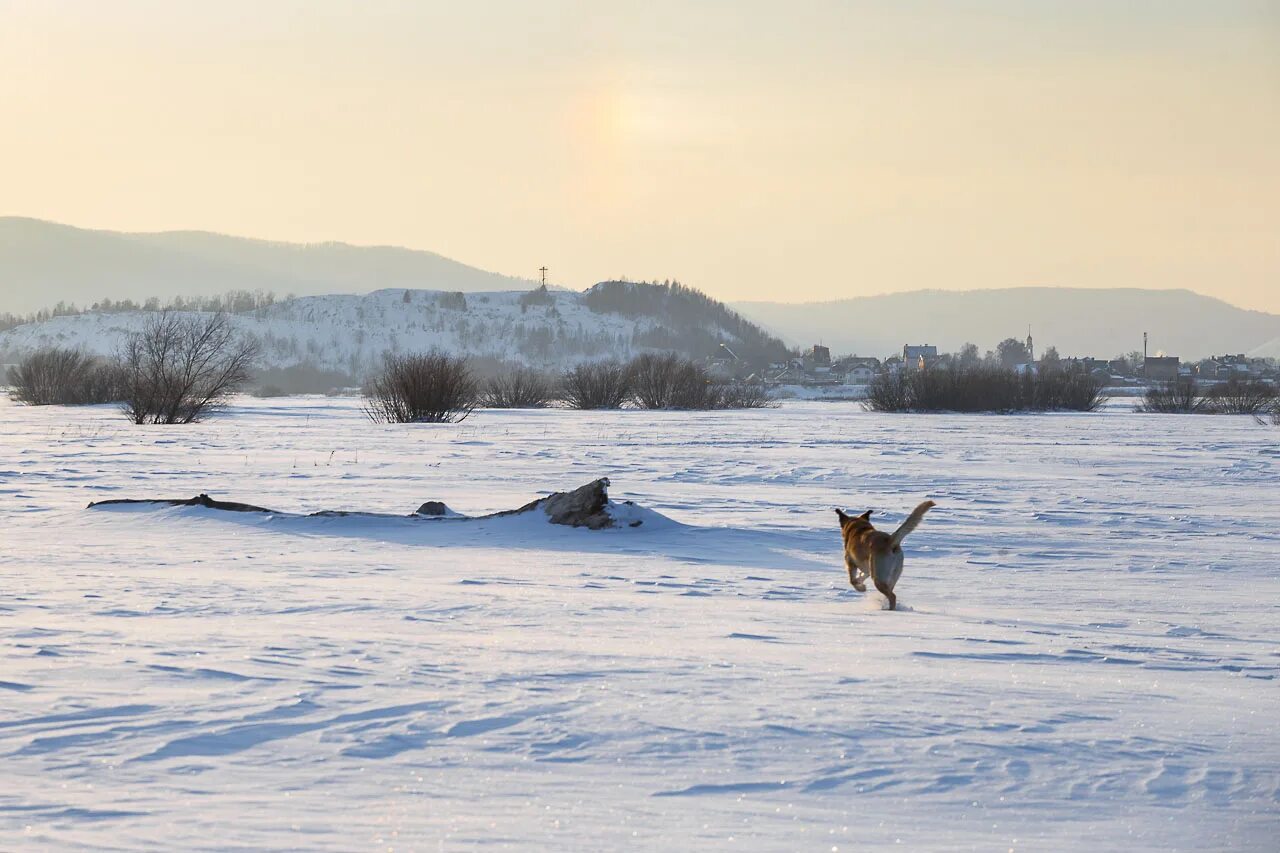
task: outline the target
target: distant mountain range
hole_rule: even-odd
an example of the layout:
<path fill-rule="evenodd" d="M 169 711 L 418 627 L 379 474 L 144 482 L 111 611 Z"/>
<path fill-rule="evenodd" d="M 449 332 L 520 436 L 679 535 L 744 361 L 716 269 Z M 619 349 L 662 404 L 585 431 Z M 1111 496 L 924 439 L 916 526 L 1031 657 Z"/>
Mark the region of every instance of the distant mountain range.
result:
<path fill-rule="evenodd" d="M 493 304 L 505 303 L 498 294 L 529 292 L 535 283 L 477 269 L 430 252 L 391 247 L 360 247 L 340 243 L 288 244 L 199 232 L 127 233 L 84 229 L 22 217 L 0 217 L 0 311 L 23 314 L 63 302 L 86 306 L 102 300 L 211 296 L 232 290 L 273 291 L 277 296 L 347 294 L 329 305 L 356 304 L 386 290 L 486 293 Z M 910 343 L 929 343 L 951 352 L 972 341 L 984 352 L 1008 337 L 1024 338 L 1029 325 L 1039 351 L 1052 344 L 1064 355 L 1111 356 L 1141 348 L 1143 331 L 1150 334 L 1150 350 L 1192 359 L 1230 351 L 1280 357 L 1280 316 L 1242 309 L 1186 290 L 1100 289 L 1027 287 L 963 292 L 928 290 L 814 303 L 741 302 L 732 306 L 793 347 L 824 343 L 836 353 L 885 356 Z M 646 335 L 651 343 L 667 337 L 675 348 L 695 353 L 733 322 L 722 306 L 704 315 L 688 301 L 639 288 L 628 301 L 627 330 L 610 328 L 609 335 Z M 363 327 L 366 338 L 390 341 L 390 337 L 354 318 L 324 333 L 326 341 Z M 58 318 L 59 334 L 106 322 Z M 590 310 L 581 317 L 583 336 L 599 331 L 600 312 Z M 307 304 L 315 317 L 323 304 L 296 301 L 269 310 L 280 314 Z M 469 336 L 475 328 L 468 319 L 464 334 L 438 337 L 441 345 Z M 506 319 L 532 328 L 527 312 Z M 560 319 L 551 316 L 548 334 L 561 334 Z M 353 351 L 345 342 L 339 360 L 349 362 Z M 700 332 L 688 323 L 714 317 Z M 679 310 L 694 311 L 689 319 L 676 316 Z M 679 340 L 678 329 L 698 340 Z M 556 309 L 578 304 L 570 298 Z M 665 331 L 645 330 L 651 322 Z M 496 351 L 504 341 L 487 344 Z"/>
<path fill-rule="evenodd" d="M 975 291 L 926 290 L 814 303 L 741 302 L 732 304 L 739 312 L 791 343 L 800 345 L 825 344 L 835 353 L 853 353 L 881 357 L 901 350 L 904 344 L 935 344 L 942 351 L 955 351 L 969 341 L 985 352 L 1007 337 L 1025 338 L 1030 327 L 1038 352 L 1053 344 L 1061 354 L 1106 358 L 1142 348 L 1144 330 L 1149 334 L 1149 353 L 1162 352 L 1189 360 L 1228 352 L 1280 357 L 1280 315 L 1241 309 L 1216 299 L 1184 290 L 1102 289 L 1026 287 Z"/>
<path fill-rule="evenodd" d="M 367 293 L 384 287 L 470 292 L 530 289 L 533 282 L 481 270 L 430 252 L 391 247 L 362 247 L 339 243 L 297 244 L 259 240 L 195 231 L 132 233 L 85 229 L 29 218 L 0 216 L 0 312 L 24 313 L 50 307 L 60 301 L 84 306 L 105 298 L 141 301 L 149 297 L 210 296 L 231 290 L 272 291 L 283 298 L 286 294 Z"/>

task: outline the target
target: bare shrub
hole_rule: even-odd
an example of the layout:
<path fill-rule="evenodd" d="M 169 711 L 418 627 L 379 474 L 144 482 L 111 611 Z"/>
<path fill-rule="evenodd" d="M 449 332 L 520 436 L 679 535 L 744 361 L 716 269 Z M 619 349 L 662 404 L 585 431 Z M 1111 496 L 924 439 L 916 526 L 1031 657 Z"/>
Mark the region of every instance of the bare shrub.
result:
<path fill-rule="evenodd" d="M 9 371 L 10 395 L 15 401 L 30 405 L 80 405 L 119 402 L 124 396 L 123 370 L 118 363 L 94 357 L 78 350 L 59 348 L 48 348 L 32 353 Z"/>
<path fill-rule="evenodd" d="M 630 397 L 629 372 L 625 366 L 616 361 L 584 362 L 567 371 L 561 377 L 561 398 L 568 407 L 576 409 L 619 409 Z"/>
<path fill-rule="evenodd" d="M 1024 374 L 1024 400 L 1023 407 L 1043 411 L 1096 411 L 1108 398 L 1102 393 L 1106 383 L 1101 379 L 1082 369 L 1071 369 L 1049 366 L 1034 374 Z"/>
<path fill-rule="evenodd" d="M 905 371 L 890 372 L 886 371 L 875 375 L 868 386 L 867 396 L 864 405 L 869 411 L 886 412 L 902 412 L 909 411 L 911 407 L 911 391 Z"/>
<path fill-rule="evenodd" d="M 365 402 L 364 410 L 370 419 L 378 423 L 454 423 L 463 421 L 479 403 L 479 387 L 465 359 L 436 350 L 423 354 L 387 355 L 380 373 L 370 380 L 364 392 Z"/>
<path fill-rule="evenodd" d="M 143 328 L 127 337 L 121 351 L 125 389 L 123 411 L 136 424 L 184 424 L 198 421 L 224 406 L 227 400 L 250 381 L 251 369 L 259 351 L 256 341 L 241 335 L 225 313 L 197 314 L 178 314 L 162 312 L 148 318 Z"/>
<path fill-rule="evenodd" d="M 1046 369 L 1039 372 L 1022 372 L 991 363 L 969 364 L 954 362 L 950 365 L 878 375 L 869 386 L 866 407 L 873 411 L 896 412 L 1001 412 L 1066 410 L 1073 411 L 1095 411 L 1105 400 L 1102 381 L 1082 370 Z"/>
<path fill-rule="evenodd" d="M 289 396 L 288 392 L 278 385 L 272 384 L 263 384 L 255 388 L 252 392 L 253 396 L 260 399 L 278 398 Z"/>
<path fill-rule="evenodd" d="M 1205 395 L 1205 407 L 1214 413 L 1233 414 L 1264 415 L 1274 409 L 1280 397 L 1280 390 L 1274 385 L 1259 379 L 1232 377 L 1226 381 L 1210 388 Z"/>
<path fill-rule="evenodd" d="M 717 397 L 715 409 L 749 409 L 777 407 L 778 403 L 771 395 L 768 388 L 763 382 L 748 380 L 718 383 L 714 386 Z"/>
<path fill-rule="evenodd" d="M 757 381 L 721 381 L 713 379 L 705 367 L 691 360 L 672 353 L 662 354 L 643 354 L 636 357 L 627 365 L 634 402 L 637 407 L 647 409 L 704 410 L 742 408 L 762 408 L 775 405 L 765 385 Z"/>
<path fill-rule="evenodd" d="M 1208 411 L 1205 399 L 1201 396 L 1199 387 L 1194 379 L 1187 377 L 1182 377 L 1173 381 L 1153 385 L 1147 389 L 1135 411 L 1149 413 L 1203 413 Z"/>
<path fill-rule="evenodd" d="M 714 409 L 717 395 L 706 370 L 690 360 L 672 353 L 660 354 L 647 353 L 634 357 L 627 367 L 635 405 L 645 409 Z"/>
<path fill-rule="evenodd" d="M 485 382 L 482 395 L 481 405 L 487 408 L 545 408 L 555 399 L 555 390 L 552 383 L 541 373 L 530 368 L 520 367 L 503 374 L 491 377 Z"/>

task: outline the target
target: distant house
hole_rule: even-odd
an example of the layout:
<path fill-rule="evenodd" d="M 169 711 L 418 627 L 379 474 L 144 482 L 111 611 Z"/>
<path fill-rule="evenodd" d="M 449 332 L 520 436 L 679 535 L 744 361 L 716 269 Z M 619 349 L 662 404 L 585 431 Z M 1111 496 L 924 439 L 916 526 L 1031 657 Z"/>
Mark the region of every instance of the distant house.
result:
<path fill-rule="evenodd" d="M 1225 380 L 1234 377 L 1250 376 L 1261 372 L 1263 366 L 1259 360 L 1252 360 L 1242 354 L 1213 356 L 1210 361 L 1207 378 L 1221 379 Z"/>
<path fill-rule="evenodd" d="M 870 384 L 876 374 L 875 369 L 865 364 L 858 364 L 846 371 L 844 379 L 845 384 L 854 385 L 865 385 Z"/>
<path fill-rule="evenodd" d="M 910 367 L 917 367 L 930 364 L 938 358 L 937 346 L 932 345 L 904 345 L 902 357 L 903 364 Z"/>
<path fill-rule="evenodd" d="M 1144 357 L 1144 375 L 1147 379 L 1159 381 L 1170 381 L 1178 378 L 1180 361 L 1178 357 L 1170 357 L 1159 356 L 1155 357 Z"/>

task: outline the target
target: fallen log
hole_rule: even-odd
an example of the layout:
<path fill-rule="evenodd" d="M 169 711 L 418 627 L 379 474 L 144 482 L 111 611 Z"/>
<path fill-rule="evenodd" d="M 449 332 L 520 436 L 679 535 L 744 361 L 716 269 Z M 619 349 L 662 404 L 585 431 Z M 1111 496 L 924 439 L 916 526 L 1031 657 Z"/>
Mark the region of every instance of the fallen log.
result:
<path fill-rule="evenodd" d="M 415 512 L 403 517 L 437 521 L 472 521 L 520 515 L 541 510 L 552 524 L 599 530 L 619 526 L 620 522 L 610 511 L 612 504 L 608 496 L 609 478 L 601 478 L 569 491 L 557 492 L 534 500 L 518 508 L 479 516 L 467 516 L 454 512 L 444 502 L 436 500 L 425 501 Z M 113 499 L 89 503 L 88 508 L 124 505 L 151 505 L 175 507 L 196 506 L 219 511 L 265 513 L 284 516 L 293 515 L 246 503 L 217 500 L 204 493 L 188 499 Z M 324 510 L 311 513 L 305 517 L 401 517 L 377 513 L 340 510 Z M 638 527 L 643 521 L 634 518 L 626 522 L 627 526 Z M 632 502 L 626 501 L 622 505 L 633 506 Z"/>

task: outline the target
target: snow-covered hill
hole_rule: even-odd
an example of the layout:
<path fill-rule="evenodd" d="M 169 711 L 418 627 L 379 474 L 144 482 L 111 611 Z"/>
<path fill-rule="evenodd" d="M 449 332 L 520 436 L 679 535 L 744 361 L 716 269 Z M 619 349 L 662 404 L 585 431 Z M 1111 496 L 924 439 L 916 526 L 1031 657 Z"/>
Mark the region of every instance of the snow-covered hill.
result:
<path fill-rule="evenodd" d="M 262 367 L 279 368 L 302 364 L 358 376 L 389 352 L 424 351 L 436 347 L 455 353 L 552 368 L 608 357 L 625 358 L 642 349 L 673 349 L 697 357 L 714 354 L 721 340 L 746 355 L 772 359 L 785 351 L 781 341 L 771 341 L 718 304 L 688 291 L 674 291 L 664 286 L 610 282 L 583 293 L 538 290 L 470 293 L 412 290 L 381 290 L 365 295 L 333 295 L 294 298 L 250 313 L 234 315 L 235 323 L 262 343 Z M 72 347 L 103 355 L 114 353 L 125 334 L 143 327 L 151 313 L 139 311 L 62 316 L 0 332 L 0 362 L 12 362 L 37 349 L 51 346 Z M 601 297 L 617 291 L 657 300 L 656 306 L 601 305 Z"/>

